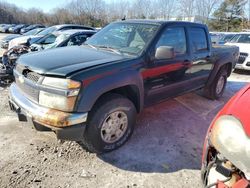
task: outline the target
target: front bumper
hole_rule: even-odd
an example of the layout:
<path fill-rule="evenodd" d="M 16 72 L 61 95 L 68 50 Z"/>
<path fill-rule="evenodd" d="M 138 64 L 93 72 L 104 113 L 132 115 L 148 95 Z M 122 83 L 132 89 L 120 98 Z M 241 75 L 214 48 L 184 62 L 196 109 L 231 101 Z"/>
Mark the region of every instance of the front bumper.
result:
<path fill-rule="evenodd" d="M 22 91 L 17 87 L 15 83 L 10 86 L 9 103 L 11 110 L 16 112 L 20 121 L 30 121 L 38 131 L 50 131 L 48 130 L 54 131 L 59 139 L 70 140 L 79 140 L 81 139 L 85 129 L 88 113 L 69 113 L 60 111 L 39 106 L 39 105 L 33 102 L 24 96 Z"/>
<path fill-rule="evenodd" d="M 250 70 L 250 62 L 245 62 L 242 64 L 236 64 L 236 65 L 235 69 L 248 70 Z"/>
<path fill-rule="evenodd" d="M 250 70 L 250 57 L 248 53 L 240 53 L 241 55 L 239 56 L 239 60 L 236 64 L 236 65 L 235 69 L 248 70 Z"/>

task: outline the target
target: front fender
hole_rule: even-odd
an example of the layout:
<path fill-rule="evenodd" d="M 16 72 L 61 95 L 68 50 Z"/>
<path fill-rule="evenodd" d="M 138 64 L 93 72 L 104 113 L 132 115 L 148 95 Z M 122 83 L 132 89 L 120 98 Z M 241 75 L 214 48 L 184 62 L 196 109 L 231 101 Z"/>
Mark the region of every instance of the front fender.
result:
<path fill-rule="evenodd" d="M 119 71 L 96 79 L 92 79 L 90 83 L 88 81 L 88 83 L 83 81 L 83 88 L 80 93 L 76 108 L 77 113 L 78 112 L 89 112 L 92 108 L 99 97 L 108 92 L 114 89 L 115 89 L 126 86 L 134 86 L 137 88 L 138 96 L 140 107 L 139 111 L 141 111 L 143 107 L 144 101 L 144 91 L 143 80 L 141 76 L 140 77 L 140 73 L 135 70 L 127 70 L 125 71 Z"/>

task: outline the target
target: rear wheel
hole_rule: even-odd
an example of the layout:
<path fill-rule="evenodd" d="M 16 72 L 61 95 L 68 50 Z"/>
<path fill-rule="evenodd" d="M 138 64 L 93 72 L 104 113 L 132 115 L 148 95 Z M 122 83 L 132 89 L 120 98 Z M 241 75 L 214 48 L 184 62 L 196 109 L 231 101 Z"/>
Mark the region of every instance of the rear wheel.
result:
<path fill-rule="evenodd" d="M 205 89 L 205 96 L 211 99 L 219 99 L 223 94 L 226 86 L 227 80 L 227 73 L 226 69 L 222 68 L 217 74 L 211 86 L 206 88 Z"/>
<path fill-rule="evenodd" d="M 84 135 L 82 139 L 79 143 L 81 145 L 85 148 L 92 152 L 99 153 L 108 152 L 116 149 L 123 145 L 129 138 L 133 132 L 134 126 L 136 119 L 136 110 L 134 104 L 128 99 L 120 95 L 116 94 L 108 94 L 100 99 L 94 107 L 90 114 L 88 124 L 85 131 Z"/>

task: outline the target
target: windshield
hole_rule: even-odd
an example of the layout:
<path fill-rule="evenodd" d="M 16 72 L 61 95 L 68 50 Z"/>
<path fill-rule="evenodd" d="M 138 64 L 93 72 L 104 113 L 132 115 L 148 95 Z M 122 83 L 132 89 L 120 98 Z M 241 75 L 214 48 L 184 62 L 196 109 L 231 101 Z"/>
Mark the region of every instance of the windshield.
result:
<path fill-rule="evenodd" d="M 37 35 L 35 34 L 39 33 L 39 31 L 43 30 L 40 28 L 36 28 L 38 29 L 34 29 L 29 31 L 22 35 L 26 36 L 31 35 Z"/>
<path fill-rule="evenodd" d="M 26 27 L 26 29 L 30 29 L 34 27 L 34 25 L 29 25 L 31 26 Z"/>
<path fill-rule="evenodd" d="M 48 28 L 47 28 L 43 30 L 43 31 L 38 34 L 40 35 L 46 35 L 53 32 L 57 29 L 57 28 L 53 26 Z"/>
<path fill-rule="evenodd" d="M 234 43 L 250 43 L 250 34 L 238 34 L 234 36 L 229 42 Z"/>
<path fill-rule="evenodd" d="M 61 34 L 57 37 L 56 37 L 55 41 L 52 43 L 45 46 L 44 45 L 44 49 L 48 49 L 57 47 L 58 45 L 64 41 L 69 38 L 70 35 L 68 34 Z"/>
<path fill-rule="evenodd" d="M 54 34 L 48 34 L 44 36 L 34 43 L 39 44 L 46 45 L 54 43 L 56 39 L 58 36 L 58 34 L 57 36 L 54 32 Z"/>
<path fill-rule="evenodd" d="M 139 56 L 151 40 L 155 34 L 159 27 L 159 25 L 147 24 L 125 23 L 114 23 L 109 25 L 94 35 L 88 40 L 84 43 L 95 48 L 114 51 L 115 50 L 119 53 L 124 53 L 132 55 Z"/>
<path fill-rule="evenodd" d="M 235 35 L 236 34 L 225 34 L 227 35 L 223 35 L 221 38 L 221 41 L 227 42 L 231 40 Z"/>

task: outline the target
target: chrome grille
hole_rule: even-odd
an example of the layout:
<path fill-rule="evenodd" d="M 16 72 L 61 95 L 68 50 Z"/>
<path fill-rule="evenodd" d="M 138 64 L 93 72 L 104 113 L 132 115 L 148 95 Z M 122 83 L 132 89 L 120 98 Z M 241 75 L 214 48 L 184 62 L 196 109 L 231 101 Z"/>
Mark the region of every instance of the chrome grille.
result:
<path fill-rule="evenodd" d="M 26 96 L 31 100 L 38 102 L 39 98 L 39 90 L 36 86 L 36 83 L 38 83 L 40 78 L 43 77 L 37 73 L 33 72 L 18 64 L 17 63 L 16 70 L 17 74 L 15 79 L 17 85 Z M 24 81 L 22 81 L 21 83 L 20 78 L 24 77 L 25 78 Z"/>
<path fill-rule="evenodd" d="M 26 72 L 28 73 L 24 74 L 25 77 L 30 80 L 36 83 L 38 82 L 41 77 L 40 75 L 34 72 Z"/>
<path fill-rule="evenodd" d="M 248 57 L 248 53 L 240 53 L 239 60 L 238 59 L 238 64 L 243 64 L 247 57 Z"/>
<path fill-rule="evenodd" d="M 34 101 L 38 102 L 39 96 L 39 90 L 38 90 L 35 88 L 31 86 L 26 83 L 20 83 L 19 79 L 16 79 L 16 83 L 17 85 L 27 97 Z"/>

